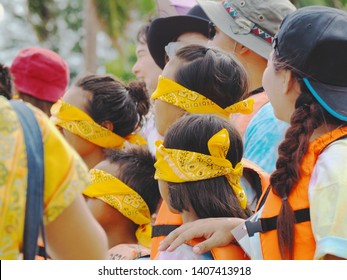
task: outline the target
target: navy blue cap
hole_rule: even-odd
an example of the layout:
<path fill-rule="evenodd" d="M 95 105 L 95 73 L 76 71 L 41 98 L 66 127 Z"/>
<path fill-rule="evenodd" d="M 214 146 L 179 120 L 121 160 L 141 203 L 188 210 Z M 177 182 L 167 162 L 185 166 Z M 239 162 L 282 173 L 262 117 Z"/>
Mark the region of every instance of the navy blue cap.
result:
<path fill-rule="evenodd" d="M 342 10 L 328 7 L 318 6 L 308 6 L 299 9 L 286 17 L 281 24 L 280 29 L 275 39 L 274 49 L 277 57 L 286 62 L 291 66 L 298 70 L 302 77 L 306 86 L 318 102 L 332 115 L 340 120 L 347 121 L 347 16 L 347 12 Z"/>

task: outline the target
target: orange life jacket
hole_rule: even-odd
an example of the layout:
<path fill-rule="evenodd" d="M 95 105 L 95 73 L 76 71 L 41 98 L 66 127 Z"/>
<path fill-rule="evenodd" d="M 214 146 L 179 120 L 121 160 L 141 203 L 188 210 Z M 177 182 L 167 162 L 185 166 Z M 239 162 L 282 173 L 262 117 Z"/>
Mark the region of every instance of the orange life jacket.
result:
<path fill-rule="evenodd" d="M 212 255 L 214 260 L 249 260 L 249 258 L 245 252 L 243 250 L 238 244 L 228 244 L 228 245 L 221 247 L 216 247 L 211 249 L 210 251 Z M 185 243 L 192 246 L 194 246 L 198 244 L 204 240 L 202 239 L 194 239 Z"/>
<path fill-rule="evenodd" d="M 314 140 L 309 146 L 307 152 L 304 156 L 301 165 L 301 177 L 297 183 L 292 189 L 290 194 L 288 197 L 288 201 L 295 212 L 297 221 L 294 226 L 294 242 L 293 259 L 313 259 L 316 245 L 311 226 L 309 214 L 309 207 L 308 188 L 311 175 L 318 157 L 327 145 L 347 135 L 347 128 L 343 127 L 323 135 Z M 263 232 L 260 232 L 260 241 L 263 259 L 281 259 L 278 243 L 278 239 L 277 230 L 273 230 L 270 226 L 265 226 L 268 229 Z M 270 224 L 266 222 L 274 221 L 278 214 L 281 206 L 281 199 L 270 190 L 266 198 L 261 214 L 261 224 L 264 230 L 264 225 Z"/>
<path fill-rule="evenodd" d="M 159 209 L 155 223 L 152 229 L 151 251 L 150 256 L 150 260 L 154 260 L 158 252 L 158 248 L 161 241 L 172 231 L 183 223 L 180 215 L 172 213 L 169 209 L 167 205 L 164 200 L 163 200 Z"/>
<path fill-rule="evenodd" d="M 180 215 L 172 213 L 169 209 L 164 200 L 161 204 L 155 223 L 152 229 L 152 234 L 151 253 L 150 257 L 153 261 L 158 252 L 159 243 L 172 231 L 182 225 L 182 219 Z M 254 170 L 258 174 L 261 185 L 263 191 L 268 187 L 269 183 L 269 174 L 267 173 L 255 164 L 246 159 L 242 159 L 242 161 L 244 168 L 248 168 Z"/>

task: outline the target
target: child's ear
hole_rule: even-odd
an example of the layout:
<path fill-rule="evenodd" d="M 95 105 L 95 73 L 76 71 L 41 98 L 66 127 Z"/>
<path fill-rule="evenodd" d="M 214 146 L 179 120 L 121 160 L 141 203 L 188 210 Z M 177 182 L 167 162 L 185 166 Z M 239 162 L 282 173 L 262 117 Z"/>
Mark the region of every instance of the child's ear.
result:
<path fill-rule="evenodd" d="M 297 79 L 294 77 L 292 72 L 290 71 L 285 71 L 283 79 L 283 85 L 282 89 L 284 96 L 286 96 L 290 100 L 293 105 L 293 107 L 296 101 L 296 100 L 300 94 L 301 90 L 300 85 Z"/>
<path fill-rule="evenodd" d="M 113 131 L 114 127 L 112 123 L 113 122 L 107 121 L 103 121 L 101 124 L 101 125 L 111 131 Z"/>
<path fill-rule="evenodd" d="M 283 80 L 283 92 L 286 94 L 293 92 L 299 93 L 300 91 L 300 86 L 296 78 L 294 78 L 293 73 L 290 71 L 284 71 Z"/>
<path fill-rule="evenodd" d="M 239 52 L 241 55 L 245 55 L 246 54 L 250 51 L 249 48 L 248 48 L 243 45 L 239 44 L 241 47 L 239 48 Z"/>

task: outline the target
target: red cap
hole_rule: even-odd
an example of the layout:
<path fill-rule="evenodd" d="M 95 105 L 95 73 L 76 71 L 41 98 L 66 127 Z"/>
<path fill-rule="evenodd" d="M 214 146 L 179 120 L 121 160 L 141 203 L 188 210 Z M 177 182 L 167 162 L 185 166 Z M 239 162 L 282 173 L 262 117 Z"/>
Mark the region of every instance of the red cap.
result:
<path fill-rule="evenodd" d="M 21 50 L 15 58 L 11 66 L 11 72 L 16 89 L 21 92 L 35 97 L 39 99 L 52 102 L 56 102 L 59 98 L 63 96 L 68 85 L 69 81 L 69 68 L 67 63 L 56 53 L 50 50 L 41 48 L 32 47 Z"/>

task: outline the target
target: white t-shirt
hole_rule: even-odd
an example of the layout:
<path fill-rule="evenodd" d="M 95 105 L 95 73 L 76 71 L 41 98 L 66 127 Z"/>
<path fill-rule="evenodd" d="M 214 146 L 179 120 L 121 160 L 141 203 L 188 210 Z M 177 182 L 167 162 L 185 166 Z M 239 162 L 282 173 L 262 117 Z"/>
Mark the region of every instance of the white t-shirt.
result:
<path fill-rule="evenodd" d="M 334 142 L 327 146 L 324 151 L 320 154 L 315 165 L 310 179 L 308 191 L 309 192 L 310 212 L 311 225 L 314 237 L 316 241 L 316 249 L 314 259 L 320 259 L 329 254 L 347 259 L 347 138 L 345 138 Z M 251 238 L 245 237 L 239 241 L 239 242 L 252 259 L 262 259 L 261 243 L 259 233 L 255 233 Z M 261 215 L 263 207 L 250 219 L 257 220 Z"/>
<path fill-rule="evenodd" d="M 316 250 L 314 259 L 319 259 L 328 254 L 337 256 L 347 258 L 347 138 L 345 138 L 334 142 L 325 148 L 325 149 L 319 156 L 312 174 L 309 185 L 309 195 L 311 223 L 314 236 L 316 240 Z"/>

